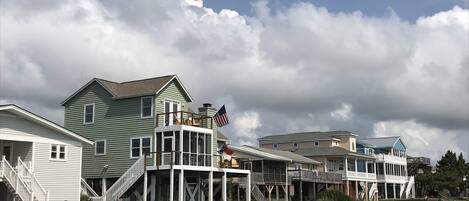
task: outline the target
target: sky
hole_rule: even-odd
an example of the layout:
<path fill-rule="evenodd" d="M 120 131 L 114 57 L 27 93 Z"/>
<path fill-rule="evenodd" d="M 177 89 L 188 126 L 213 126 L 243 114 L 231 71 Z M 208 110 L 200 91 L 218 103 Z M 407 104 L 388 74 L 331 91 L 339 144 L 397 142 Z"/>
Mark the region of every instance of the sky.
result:
<path fill-rule="evenodd" d="M 469 155 L 469 12 L 466 1 L 402 1 L 375 3 L 371 1 L 292 1 L 235 1 L 221 1 L 207 0 L 203 8 L 188 5 L 185 1 L 166 0 L 64 1 L 47 0 L 36 4 L 25 0 L 0 0 L 0 104 L 14 103 L 56 122 L 63 123 L 63 109 L 59 103 L 93 78 L 97 77 L 119 82 L 172 74 L 178 75 L 195 100 L 191 106 L 194 110 L 207 101 L 219 108 L 225 103 L 231 124 L 221 129 L 236 144 L 257 144 L 256 139 L 264 135 L 308 131 L 346 130 L 364 137 L 402 136 L 410 155 L 430 157 L 435 162 L 447 149 Z"/>

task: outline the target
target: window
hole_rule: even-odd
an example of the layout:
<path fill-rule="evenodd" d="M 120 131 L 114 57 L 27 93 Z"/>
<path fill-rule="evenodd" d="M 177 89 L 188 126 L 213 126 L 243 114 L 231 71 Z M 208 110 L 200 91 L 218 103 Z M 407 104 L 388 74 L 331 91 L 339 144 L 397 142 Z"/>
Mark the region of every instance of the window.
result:
<path fill-rule="evenodd" d="M 130 157 L 133 158 L 138 158 L 143 155 L 145 154 L 149 155 L 151 151 L 151 137 L 142 137 L 140 138 L 131 138 L 130 145 L 131 145 L 130 150 Z"/>
<path fill-rule="evenodd" d="M 99 140 L 95 141 L 95 155 L 106 155 L 106 141 L 104 140 Z"/>
<path fill-rule="evenodd" d="M 142 97 L 141 100 L 141 118 L 148 118 L 153 116 L 153 97 Z"/>
<path fill-rule="evenodd" d="M 273 149 L 277 149 L 278 145 L 279 144 L 273 144 Z"/>
<path fill-rule="evenodd" d="M 294 148 L 298 148 L 298 144 L 296 143 L 294 143 L 293 146 Z"/>
<path fill-rule="evenodd" d="M 95 105 L 94 103 L 92 104 L 85 104 L 84 107 L 84 114 L 83 121 L 84 119 L 84 124 L 92 124 L 94 123 L 94 119 Z"/>
<path fill-rule="evenodd" d="M 319 141 L 314 141 L 314 146 L 317 147 L 319 146 Z"/>
<path fill-rule="evenodd" d="M 53 160 L 66 160 L 66 146 L 64 145 L 51 145 L 50 154 L 50 159 Z"/>
<path fill-rule="evenodd" d="M 354 151 L 355 149 L 355 144 L 356 143 L 352 142 L 351 150 Z"/>

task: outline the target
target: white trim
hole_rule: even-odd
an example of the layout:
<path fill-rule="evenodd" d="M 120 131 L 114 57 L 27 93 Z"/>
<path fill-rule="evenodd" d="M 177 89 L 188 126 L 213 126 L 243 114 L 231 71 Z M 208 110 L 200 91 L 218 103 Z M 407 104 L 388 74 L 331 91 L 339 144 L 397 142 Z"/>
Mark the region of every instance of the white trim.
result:
<path fill-rule="evenodd" d="M 180 101 L 172 99 L 164 98 L 163 101 L 163 113 L 166 113 L 166 102 L 170 103 L 170 107 L 168 111 L 171 112 L 177 112 L 181 111 L 181 107 L 182 103 Z M 173 125 L 173 115 L 169 115 L 170 119 L 170 121 L 168 121 L 168 126 Z M 175 104 L 177 105 L 177 111 L 172 111 L 174 103 Z M 166 119 L 166 115 L 163 115 L 163 122 L 165 125 Z M 179 114 L 180 113 L 176 113 L 176 115 L 179 117 L 177 118 L 181 118 Z"/>
<path fill-rule="evenodd" d="M 19 107 L 15 105 L 7 105 L 3 106 L 0 106 L 0 111 L 5 110 L 5 111 L 9 111 L 28 119 L 40 124 L 44 126 L 69 136 L 86 143 L 90 144 L 94 143 L 93 142 L 73 132 L 68 130 L 63 127 L 56 124 L 44 118 L 30 112 Z"/>
<path fill-rule="evenodd" d="M 153 149 L 152 139 L 153 141 L 153 139 L 151 135 L 147 136 L 134 136 L 129 139 L 129 158 L 132 159 L 137 159 L 141 157 L 143 153 L 142 148 L 142 139 L 145 138 L 150 138 L 150 153 Z M 135 157 L 132 156 L 132 140 L 135 139 L 140 139 L 139 150 L 139 156 Z M 147 158 L 151 158 L 151 156 Z"/>
<path fill-rule="evenodd" d="M 143 119 L 152 118 L 154 115 L 154 97 L 152 96 L 143 96 L 145 97 L 141 97 L 140 114 L 140 118 Z M 146 99 L 149 98 L 151 99 L 151 112 L 150 116 L 143 116 L 143 99 Z"/>
<path fill-rule="evenodd" d="M 319 147 L 320 146 L 320 142 L 318 141 L 313 141 L 313 146 L 315 147 Z M 317 144 L 316 145 L 316 143 L 317 143 Z"/>
<path fill-rule="evenodd" d="M 275 149 L 279 148 L 278 147 L 278 145 L 279 144 L 276 143 L 272 144 L 272 148 Z"/>
<path fill-rule="evenodd" d="M 83 124 L 87 125 L 88 124 L 94 124 L 95 120 L 95 103 L 90 103 L 88 104 L 84 104 L 83 107 Z M 92 106 L 93 110 L 92 117 L 92 121 L 90 122 L 86 122 L 86 110 L 87 106 Z"/>
<path fill-rule="evenodd" d="M 101 139 L 103 140 L 95 140 L 94 145 L 94 150 L 95 152 L 94 151 L 95 156 L 101 156 L 106 155 L 107 151 L 107 140 L 105 139 Z M 99 153 L 98 155 L 97 150 L 97 143 L 100 142 L 104 142 L 104 153 Z"/>
<path fill-rule="evenodd" d="M 176 79 L 181 86 L 184 91 L 189 98 L 190 102 L 193 102 L 193 98 L 191 96 L 188 92 L 187 90 L 180 80 L 177 75 L 174 75 L 171 79 L 156 92 L 155 95 L 157 95 L 167 86 L 175 79 Z"/>
<path fill-rule="evenodd" d="M 68 150 L 67 145 L 63 144 L 50 144 L 49 153 L 49 160 L 52 161 L 67 161 L 68 157 L 67 158 L 68 152 Z M 52 152 L 52 146 L 56 146 L 56 158 L 52 158 L 51 154 Z M 60 159 L 60 149 L 62 145 L 64 148 L 64 159 Z"/>

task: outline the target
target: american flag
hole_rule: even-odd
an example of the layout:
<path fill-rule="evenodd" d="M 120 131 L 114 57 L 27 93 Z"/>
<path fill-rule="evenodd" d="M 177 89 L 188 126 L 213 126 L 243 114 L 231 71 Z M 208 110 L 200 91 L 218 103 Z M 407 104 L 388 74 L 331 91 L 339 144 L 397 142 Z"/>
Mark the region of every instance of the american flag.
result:
<path fill-rule="evenodd" d="M 222 127 L 228 124 L 229 124 L 229 122 L 227 114 L 225 109 L 225 105 L 223 105 L 219 110 L 213 117 L 218 127 Z"/>

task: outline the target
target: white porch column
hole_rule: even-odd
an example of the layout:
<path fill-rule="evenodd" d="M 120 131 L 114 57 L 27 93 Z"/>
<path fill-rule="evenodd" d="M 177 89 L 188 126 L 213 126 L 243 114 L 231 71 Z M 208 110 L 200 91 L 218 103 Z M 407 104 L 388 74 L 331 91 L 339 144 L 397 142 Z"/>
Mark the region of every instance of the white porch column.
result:
<path fill-rule="evenodd" d="M 174 200 L 174 169 L 170 169 L 170 195 L 169 200 L 172 201 Z"/>
<path fill-rule="evenodd" d="M 355 167 L 355 173 L 356 177 L 358 175 L 357 172 L 358 172 L 357 169 L 358 171 L 357 164 L 357 159 L 354 159 Z"/>
<path fill-rule="evenodd" d="M 106 191 L 107 191 L 106 178 L 102 178 L 102 195 L 103 197 Z"/>
<path fill-rule="evenodd" d="M 369 161 L 365 160 L 365 171 L 368 179 L 368 162 Z"/>
<path fill-rule="evenodd" d="M 209 193 L 208 197 L 209 195 L 208 201 L 213 201 L 213 171 L 210 171 L 209 174 L 209 185 L 208 183 L 209 187 L 209 190 L 208 195 Z"/>
<path fill-rule="evenodd" d="M 396 199 L 396 185 L 397 184 L 393 183 L 393 198 Z"/>
<path fill-rule="evenodd" d="M 251 175 L 250 174 L 252 173 L 248 173 L 246 183 L 247 181 L 246 188 L 247 186 L 246 191 L 246 201 L 251 201 L 251 181 L 250 183 L 251 179 Z"/>
<path fill-rule="evenodd" d="M 147 201 L 148 189 L 148 175 L 147 170 L 144 170 L 144 177 L 143 192 L 143 201 Z"/>
<path fill-rule="evenodd" d="M 178 194 L 178 199 L 179 201 L 183 201 L 184 199 L 184 194 L 185 190 L 184 185 L 184 169 L 181 169 L 179 176 L 178 192 L 179 196 Z"/>
<path fill-rule="evenodd" d="M 227 174 L 228 173 L 224 172 L 222 178 L 222 200 L 225 201 L 227 200 L 227 195 L 226 190 L 227 192 L 226 184 L 227 178 Z"/>
<path fill-rule="evenodd" d="M 155 201 L 156 197 L 155 198 L 156 184 L 156 175 L 151 175 L 150 190 L 150 201 Z"/>
<path fill-rule="evenodd" d="M 344 169 L 345 175 L 343 176 L 347 177 L 348 167 L 348 161 L 347 157 L 345 157 L 344 162 Z"/>
<path fill-rule="evenodd" d="M 328 172 L 327 162 L 327 158 L 324 157 L 323 161 L 324 165 L 323 164 L 324 168 L 324 172 Z"/>
<path fill-rule="evenodd" d="M 384 185 L 385 197 L 385 199 L 388 199 L 388 193 L 387 184 L 385 181 Z"/>

